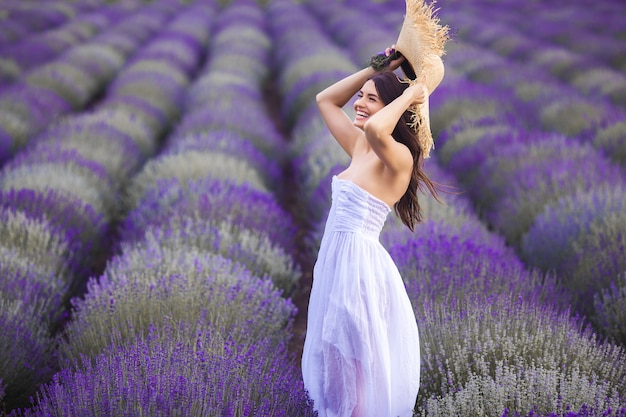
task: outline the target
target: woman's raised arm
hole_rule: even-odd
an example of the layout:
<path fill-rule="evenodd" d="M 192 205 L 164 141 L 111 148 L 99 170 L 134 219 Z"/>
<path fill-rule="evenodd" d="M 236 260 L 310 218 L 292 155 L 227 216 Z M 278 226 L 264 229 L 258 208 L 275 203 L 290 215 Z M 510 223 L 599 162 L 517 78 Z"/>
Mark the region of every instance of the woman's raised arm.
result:
<path fill-rule="evenodd" d="M 331 133 L 344 150 L 352 157 L 353 149 L 360 131 L 353 123 L 346 113 L 343 108 L 348 102 L 361 88 L 366 81 L 377 73 L 373 68 L 367 67 L 338 81 L 317 94 L 316 99 L 319 110 L 325 122 Z"/>
<path fill-rule="evenodd" d="M 427 91 L 424 84 L 418 83 L 406 88 L 403 93 L 376 113 L 370 117 L 364 126 L 365 136 L 374 151 L 386 167 L 395 172 L 400 172 L 413 163 L 412 157 L 407 159 L 410 154 L 405 146 L 395 140 L 392 135 L 397 123 L 405 111 L 411 106 L 423 103 L 427 96 Z"/>

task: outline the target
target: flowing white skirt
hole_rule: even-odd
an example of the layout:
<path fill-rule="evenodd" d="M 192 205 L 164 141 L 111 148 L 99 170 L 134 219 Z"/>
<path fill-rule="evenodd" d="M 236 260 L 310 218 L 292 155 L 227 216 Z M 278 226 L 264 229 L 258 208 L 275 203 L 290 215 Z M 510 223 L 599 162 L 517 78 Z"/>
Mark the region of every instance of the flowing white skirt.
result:
<path fill-rule="evenodd" d="M 356 197 L 356 204 L 361 205 L 360 198 L 365 198 L 365 212 L 357 207 L 354 211 L 355 196 L 346 199 L 336 198 L 335 188 L 338 182 L 333 180 L 333 203 L 314 270 L 314 279 L 309 304 L 307 330 L 302 361 L 304 383 L 320 417 L 411 417 L 419 387 L 420 365 L 419 334 L 412 306 L 397 267 L 377 238 L 382 224 L 371 227 L 371 222 L 380 223 L 380 219 L 372 219 L 372 204 L 378 204 L 366 191 L 347 181 L 341 181 Z M 353 225 L 354 215 L 366 218 L 360 219 Z M 348 224 L 340 216 L 348 216 Z"/>

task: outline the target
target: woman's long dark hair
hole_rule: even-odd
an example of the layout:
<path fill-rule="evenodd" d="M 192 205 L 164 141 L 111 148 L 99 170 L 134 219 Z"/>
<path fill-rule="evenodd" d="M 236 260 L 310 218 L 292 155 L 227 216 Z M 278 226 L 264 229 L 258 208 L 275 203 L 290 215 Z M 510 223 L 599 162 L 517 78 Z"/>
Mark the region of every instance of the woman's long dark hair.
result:
<path fill-rule="evenodd" d="M 402 115 L 392 133 L 394 139 L 408 147 L 413 157 L 413 168 L 409 185 L 406 192 L 394 206 L 395 211 L 405 225 L 413 232 L 416 224 L 423 221 L 423 217 L 417 194 L 425 186 L 437 201 L 440 201 L 435 184 L 428 178 L 423 170 L 423 160 L 421 150 L 418 143 L 415 131 L 409 127 L 411 120 L 411 112 L 407 110 Z M 378 94 L 383 103 L 387 105 L 402 94 L 404 90 L 408 87 L 408 83 L 400 81 L 393 71 L 384 71 L 377 74 L 371 78 L 375 85 Z"/>

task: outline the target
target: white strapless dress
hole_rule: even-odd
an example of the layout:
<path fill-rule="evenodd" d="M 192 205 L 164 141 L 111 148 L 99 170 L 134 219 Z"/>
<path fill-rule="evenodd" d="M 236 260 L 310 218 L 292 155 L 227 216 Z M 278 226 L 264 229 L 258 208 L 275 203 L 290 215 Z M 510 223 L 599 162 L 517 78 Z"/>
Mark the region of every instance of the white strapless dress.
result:
<path fill-rule="evenodd" d="M 380 232 L 391 209 L 388 205 L 354 183 L 334 176 L 332 180 L 332 202 L 314 271 L 312 288 L 309 302 L 307 330 L 302 359 L 302 368 L 304 383 L 320 417 L 411 417 L 419 389 L 420 363 L 419 334 L 414 312 L 399 272 L 391 257 L 379 241 Z"/>

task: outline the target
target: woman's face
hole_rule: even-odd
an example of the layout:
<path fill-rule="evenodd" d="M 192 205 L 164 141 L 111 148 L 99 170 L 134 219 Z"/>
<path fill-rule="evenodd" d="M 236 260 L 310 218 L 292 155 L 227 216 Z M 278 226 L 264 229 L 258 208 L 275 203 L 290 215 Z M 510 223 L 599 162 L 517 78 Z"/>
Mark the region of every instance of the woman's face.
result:
<path fill-rule="evenodd" d="M 353 124 L 359 128 L 363 129 L 365 123 L 368 119 L 370 117 L 385 106 L 379 96 L 374 83 L 372 80 L 368 80 L 359 92 L 353 106 L 355 111 L 355 117 Z"/>

